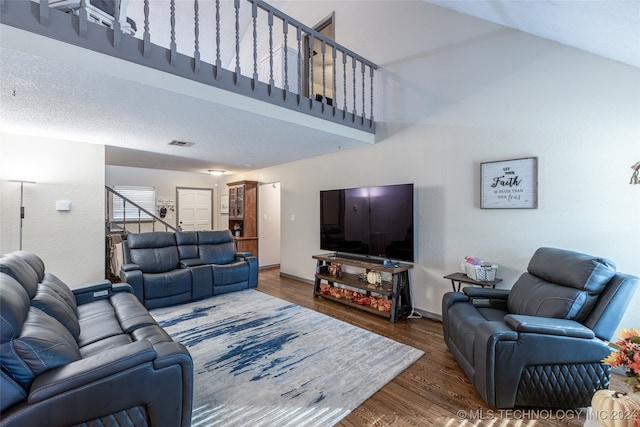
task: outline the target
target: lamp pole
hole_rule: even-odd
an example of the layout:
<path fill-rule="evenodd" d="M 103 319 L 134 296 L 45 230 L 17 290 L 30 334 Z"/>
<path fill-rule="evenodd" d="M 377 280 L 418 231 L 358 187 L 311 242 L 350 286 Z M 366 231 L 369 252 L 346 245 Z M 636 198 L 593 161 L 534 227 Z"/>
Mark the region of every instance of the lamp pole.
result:
<path fill-rule="evenodd" d="M 25 214 L 24 204 L 23 202 L 24 198 L 23 191 L 25 183 L 31 184 L 35 184 L 35 181 L 17 180 L 9 180 L 9 182 L 20 182 L 20 219 L 19 242 L 19 250 L 22 250 L 23 218 L 24 220 Z"/>

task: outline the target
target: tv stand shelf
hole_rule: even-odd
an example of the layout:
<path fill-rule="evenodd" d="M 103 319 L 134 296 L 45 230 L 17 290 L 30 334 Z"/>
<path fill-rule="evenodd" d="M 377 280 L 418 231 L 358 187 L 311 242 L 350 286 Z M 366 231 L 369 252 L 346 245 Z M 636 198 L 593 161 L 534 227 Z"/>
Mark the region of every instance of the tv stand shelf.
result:
<path fill-rule="evenodd" d="M 393 323 L 402 317 L 410 314 L 412 309 L 409 285 L 409 271 L 414 265 L 403 263 L 394 268 L 385 267 L 380 263 L 350 258 L 345 258 L 328 254 L 314 255 L 312 258 L 317 260 L 317 265 L 314 286 L 314 297 L 321 297 L 363 310 L 367 312 L 386 317 Z M 363 275 L 343 272 L 338 277 L 321 271 L 323 267 L 328 267 L 334 264 L 355 267 L 363 270 Z M 366 274 L 371 271 L 391 273 L 391 281 L 383 281 L 378 285 L 372 285 L 367 282 Z M 348 296 L 342 295 L 336 296 L 322 291 L 329 291 L 341 289 L 346 289 Z M 378 308 L 378 301 L 381 307 L 388 307 L 389 311 Z M 369 301 L 375 301 L 370 306 Z"/>

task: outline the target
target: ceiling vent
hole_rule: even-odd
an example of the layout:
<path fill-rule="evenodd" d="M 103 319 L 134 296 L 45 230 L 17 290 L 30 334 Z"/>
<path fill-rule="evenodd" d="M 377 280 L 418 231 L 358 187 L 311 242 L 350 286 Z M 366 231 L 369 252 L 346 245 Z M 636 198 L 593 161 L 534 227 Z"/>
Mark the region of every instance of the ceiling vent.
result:
<path fill-rule="evenodd" d="M 183 147 L 190 147 L 194 145 L 194 143 L 193 142 L 189 142 L 176 140 L 172 140 L 168 145 Z"/>

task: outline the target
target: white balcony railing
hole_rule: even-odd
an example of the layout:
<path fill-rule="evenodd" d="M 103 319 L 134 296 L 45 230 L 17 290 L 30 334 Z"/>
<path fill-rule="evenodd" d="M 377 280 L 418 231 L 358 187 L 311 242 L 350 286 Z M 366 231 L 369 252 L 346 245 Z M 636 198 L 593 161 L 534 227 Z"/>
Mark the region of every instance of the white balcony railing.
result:
<path fill-rule="evenodd" d="M 210 85 L 325 119 L 375 134 L 374 105 L 374 77 L 377 66 L 354 52 L 313 30 L 261 0 L 153 0 L 36 0 L 28 1 L 0 0 L 1 23 L 6 24 Z"/>

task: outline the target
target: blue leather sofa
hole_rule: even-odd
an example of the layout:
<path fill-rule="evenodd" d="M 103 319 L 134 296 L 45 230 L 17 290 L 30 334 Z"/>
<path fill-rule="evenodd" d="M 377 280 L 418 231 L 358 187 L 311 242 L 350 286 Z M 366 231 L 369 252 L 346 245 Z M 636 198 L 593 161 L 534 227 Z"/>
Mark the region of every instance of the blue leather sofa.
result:
<path fill-rule="evenodd" d="M 229 292 L 256 287 L 258 280 L 258 259 L 249 252 L 236 252 L 236 247 L 230 230 L 182 232 L 157 232 L 130 234 L 123 243 L 123 263 L 120 274 L 121 280 L 132 286 L 134 293 L 147 308 L 154 308 L 183 303 Z"/>
<path fill-rule="evenodd" d="M 611 369 L 600 361 L 612 352 L 607 342 L 612 338 L 627 307 L 640 282 L 637 277 L 616 272 L 614 263 L 606 259 L 555 248 L 539 248 L 532 257 L 527 268 L 510 290 L 465 287 L 462 293 L 450 292 L 444 295 L 442 303 L 444 340 L 469 379 L 489 406 L 504 408 L 524 406 L 555 408 L 575 408 L 588 406 L 595 391 L 608 388 Z"/>
<path fill-rule="evenodd" d="M 193 383 L 193 364 L 191 356 L 183 345 L 172 340 L 131 292 L 127 284 L 113 284 L 105 281 L 71 289 L 59 278 L 45 270 L 44 261 L 32 253 L 17 251 L 0 257 L 0 427 L 43 426 L 189 426 L 191 422 Z"/>

